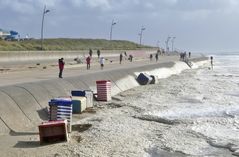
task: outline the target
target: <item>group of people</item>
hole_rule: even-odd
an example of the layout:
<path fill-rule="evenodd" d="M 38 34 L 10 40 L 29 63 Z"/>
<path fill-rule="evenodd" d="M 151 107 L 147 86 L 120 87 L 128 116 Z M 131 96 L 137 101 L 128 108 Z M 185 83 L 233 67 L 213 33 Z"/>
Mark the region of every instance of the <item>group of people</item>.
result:
<path fill-rule="evenodd" d="M 91 69 L 90 68 L 91 61 L 93 53 L 92 49 L 89 49 L 89 56 L 86 58 L 87 70 Z M 101 69 L 103 69 L 105 60 L 104 57 L 100 57 L 101 53 L 99 49 L 97 50 L 97 54 L 101 67 Z"/>
<path fill-rule="evenodd" d="M 160 55 L 165 55 L 165 50 L 164 49 L 160 49 L 160 47 L 157 51 L 157 54 Z"/>
<path fill-rule="evenodd" d="M 64 78 L 62 76 L 64 68 L 65 62 L 64 63 L 64 58 L 60 58 L 59 60 L 58 58 L 59 73 L 58 77 L 60 78 Z M 89 55 L 90 56 L 86 57 L 87 70 L 91 69 L 90 68 L 92 57 L 93 53 L 92 49 L 89 49 Z M 97 55 L 99 59 L 99 64 L 100 62 L 101 69 L 103 69 L 105 60 L 104 57 L 100 57 L 100 50 L 97 50 Z"/>
<path fill-rule="evenodd" d="M 158 60 L 159 54 L 158 51 L 155 55 L 156 63 Z M 150 54 L 150 61 L 154 60 L 153 59 L 153 54 Z"/>
<path fill-rule="evenodd" d="M 184 61 L 188 58 L 191 58 L 191 52 L 188 52 L 188 57 L 187 56 L 187 52 L 183 52 L 181 53 L 180 54 L 180 60 Z"/>
<path fill-rule="evenodd" d="M 60 58 L 58 61 L 59 69 L 59 78 L 63 78 L 62 75 L 64 69 L 65 61 L 64 63 L 64 58 Z M 90 68 L 92 57 L 93 52 L 90 48 L 89 50 L 89 55 L 90 56 L 86 57 L 87 70 L 91 69 Z M 101 69 L 105 68 L 104 67 L 105 62 L 105 58 L 104 57 L 100 57 L 101 53 L 100 55 L 100 50 L 97 50 L 97 54 L 99 61 Z M 180 60 L 185 61 L 187 58 L 187 53 L 185 52 L 181 53 L 180 54 Z M 129 57 L 128 57 L 126 52 L 124 52 L 125 59 L 128 59 L 131 63 L 133 59 L 133 57 L 130 53 Z M 123 58 L 123 54 L 121 53 L 119 57 L 119 63 L 122 64 Z M 160 51 L 156 51 L 158 52 L 155 55 L 156 63 L 158 60 L 159 54 L 161 54 Z M 210 57 L 211 69 L 213 69 L 213 58 L 212 56 Z M 153 54 L 150 54 L 150 60 L 151 62 L 153 58 Z M 191 58 L 191 52 L 188 52 L 188 58 Z"/>
<path fill-rule="evenodd" d="M 191 59 L 191 52 L 188 52 L 188 57 L 186 52 L 182 52 L 184 53 L 180 53 L 180 60 L 187 62 L 189 59 L 190 57 Z M 213 69 L 214 64 L 213 61 L 213 56 L 210 56 L 210 62 L 211 68 L 208 69 L 214 70 Z"/>
<path fill-rule="evenodd" d="M 91 65 L 93 53 L 92 49 L 89 49 L 89 54 L 85 59 L 87 67 L 86 68 L 88 71 L 91 67 Z M 62 58 L 58 60 L 59 72 L 59 78 L 63 78 L 62 75 L 64 69 L 65 61 L 64 63 L 64 58 Z M 105 62 L 105 58 L 103 57 L 101 57 L 101 53 L 100 50 L 97 50 L 97 54 L 99 61 L 101 69 L 105 68 L 104 67 Z M 125 51 L 124 53 L 125 59 L 128 59 L 131 63 L 133 60 L 133 55 L 130 54 L 129 57 Z M 123 58 L 123 54 L 121 53 L 119 57 L 119 63 L 122 64 Z"/>
<path fill-rule="evenodd" d="M 90 68 L 90 67 L 92 56 L 90 55 L 86 58 L 87 70 L 91 69 Z M 100 65 L 101 67 L 101 69 L 103 69 L 105 61 L 104 57 L 100 57 L 100 53 L 98 56 Z M 97 50 L 97 52 L 98 52 L 98 51 Z"/>

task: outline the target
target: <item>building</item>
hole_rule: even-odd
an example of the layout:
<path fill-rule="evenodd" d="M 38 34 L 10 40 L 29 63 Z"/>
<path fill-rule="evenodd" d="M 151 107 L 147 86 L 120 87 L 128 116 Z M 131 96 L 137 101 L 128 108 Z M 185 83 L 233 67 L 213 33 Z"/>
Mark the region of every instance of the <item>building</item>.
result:
<path fill-rule="evenodd" d="M 6 37 L 11 36 L 11 35 L 10 31 L 6 31 L 2 29 L 0 29 L 0 37 L 1 39 L 5 39 Z"/>
<path fill-rule="evenodd" d="M 12 31 L 8 31 L 1 29 L 0 30 L 0 39 L 9 40 L 9 41 L 13 40 L 17 40 L 16 39 L 18 35 L 18 32 L 11 30 Z"/>

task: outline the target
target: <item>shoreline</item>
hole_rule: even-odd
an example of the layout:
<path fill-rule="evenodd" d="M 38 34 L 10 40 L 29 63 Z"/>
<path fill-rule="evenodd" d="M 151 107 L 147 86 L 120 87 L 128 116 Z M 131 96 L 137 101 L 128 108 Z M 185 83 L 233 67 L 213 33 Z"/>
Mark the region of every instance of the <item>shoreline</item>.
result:
<path fill-rule="evenodd" d="M 55 80 L 45 81 L 27 84 L 20 84 L 13 86 L 0 87 L 1 90 L 0 94 L 1 100 L 5 100 L 6 105 L 8 105 L 8 109 L 4 108 L 1 114 L 1 118 L 6 118 L 7 115 L 9 119 L 0 119 L 9 127 L 14 126 L 13 130 L 13 134 L 16 139 L 11 139 L 14 141 L 19 139 L 20 141 L 28 138 L 28 142 L 17 144 L 20 148 L 29 147 L 29 143 L 33 143 L 37 150 L 39 146 L 37 142 L 38 140 L 38 136 L 31 136 L 31 134 L 37 134 L 36 130 L 31 128 L 36 128 L 36 126 L 41 120 L 34 119 L 39 115 L 30 113 L 32 114 L 26 114 L 35 111 L 33 110 L 39 111 L 47 107 L 48 101 L 50 97 L 63 96 L 64 93 L 77 88 L 76 86 L 86 89 L 90 89 L 95 91 L 95 80 L 88 76 L 97 74 L 87 74 L 87 75 L 74 78 L 74 77 L 67 78 L 63 80 Z M 184 70 L 189 68 L 185 63 L 179 62 L 166 62 L 157 64 L 134 67 L 125 71 L 125 69 L 119 69 L 112 72 L 111 70 L 102 72 L 100 72 L 96 79 L 105 79 L 110 78 L 113 80 L 112 89 L 112 95 L 114 96 L 118 94 L 133 88 L 139 86 L 134 77 L 137 76 L 138 72 L 152 72 L 152 74 L 158 73 L 163 69 L 167 69 L 167 66 L 169 71 L 160 74 L 162 76 L 170 72 L 170 76 L 176 74 Z M 24 99 L 19 99 L 19 91 L 22 97 L 26 97 L 33 96 L 34 98 L 27 102 L 31 104 L 31 110 L 24 109 L 22 105 L 24 104 L 24 107 L 29 107 Z M 22 108 L 22 112 L 29 117 L 25 117 L 20 114 L 14 106 L 14 105 L 9 98 L 12 98 L 15 102 L 18 100 L 17 104 L 18 108 Z M 58 145 L 71 145 L 71 142 L 76 142 L 81 137 L 74 137 L 76 135 L 72 134 L 71 136 L 73 137 L 72 141 L 66 144 L 63 143 L 54 145 L 57 149 Z M 6 133 L 10 131 L 1 123 L 0 127 L 2 132 L 6 136 L 0 136 L 0 138 L 8 137 Z M 14 123 L 13 117 L 18 119 L 18 124 Z M 16 113 L 11 119 L 11 111 L 12 112 Z M 72 124 L 77 125 L 78 120 L 76 117 L 76 121 Z M 202 61 L 197 63 L 203 64 L 208 61 Z M 11 121 L 13 122 L 7 124 L 5 120 Z M 92 119 L 92 113 L 87 113 Z M 29 123 L 28 124 L 22 125 L 24 121 Z M 26 125 L 30 128 L 29 130 L 25 129 Z M 41 114 L 46 114 L 44 110 Z M 35 122 L 33 123 L 30 122 L 29 119 Z M 63 86 L 59 86 L 60 82 Z M 24 90 L 28 90 L 27 94 Z M 28 95 L 30 91 L 31 95 Z M 115 108 L 114 104 L 112 108 Z M 13 138 L 14 136 L 8 136 Z M 44 149 L 47 149 L 44 145 Z M 84 116 L 89 117 L 86 115 L 82 115 Z M 125 81 L 127 83 L 125 86 Z M 74 83 L 75 85 L 72 89 Z M 61 81 L 58 83 L 56 82 Z M 194 67 L 197 68 L 197 66 Z M 64 92 L 61 89 L 62 88 Z"/>
<path fill-rule="evenodd" d="M 38 124 L 42 121 L 40 117 L 47 117 L 46 108 L 50 99 L 61 96 L 70 96 L 71 90 L 91 90 L 96 94 L 96 86 L 95 82 L 98 80 L 111 80 L 112 84 L 111 90 L 113 96 L 123 91 L 139 86 L 138 82 L 135 79 L 140 72 L 144 72 L 150 75 L 154 75 L 159 78 L 167 77 L 174 74 L 177 74 L 184 70 L 189 68 L 185 63 L 181 62 L 166 62 L 164 63 L 153 64 L 121 69 L 100 71 L 84 75 L 71 77 L 62 79 L 56 79 L 37 82 L 26 83 L 0 87 L 0 94 L 1 100 L 4 100 L 0 106 L 2 106 L 0 115 L 2 119 L 1 118 L 0 128 L 5 128 L 0 131 L 4 134 L 12 130 L 16 132 L 20 132 L 25 131 L 25 128 L 31 128 Z M 19 124 L 15 124 L 15 120 L 16 118 L 20 120 L 21 125 Z M 15 115 L 11 116 L 12 111 Z M 158 76 L 155 74 L 160 74 Z"/>

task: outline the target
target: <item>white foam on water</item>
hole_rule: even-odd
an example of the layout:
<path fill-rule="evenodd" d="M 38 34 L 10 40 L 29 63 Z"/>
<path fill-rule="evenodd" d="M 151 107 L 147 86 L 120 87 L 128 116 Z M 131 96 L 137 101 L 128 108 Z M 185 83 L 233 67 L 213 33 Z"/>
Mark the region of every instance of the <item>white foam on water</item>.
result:
<path fill-rule="evenodd" d="M 160 111 L 156 111 L 152 112 L 144 113 L 144 115 L 150 115 L 155 117 L 171 119 L 190 119 L 204 117 L 219 117 L 232 116 L 230 117 L 238 116 L 239 114 L 239 106 L 221 107 L 223 106 L 214 107 L 216 106 L 196 106 L 192 107 L 191 105 L 186 105 L 182 108 L 183 107 L 178 107 L 176 106 L 166 110 Z"/>
<path fill-rule="evenodd" d="M 156 75 L 159 79 L 160 85 L 156 85 L 142 88 L 142 93 L 141 97 L 138 96 L 134 105 L 140 106 L 144 111 L 136 116 L 141 119 L 169 125 L 173 126 L 167 131 L 162 133 L 162 138 L 165 143 L 165 147 L 173 151 L 177 151 L 192 155 L 206 156 L 210 154 L 216 154 L 225 153 L 225 149 L 229 151 L 221 156 L 230 156 L 233 154 L 230 152 L 231 146 L 239 146 L 239 97 L 237 96 L 239 87 L 237 75 L 239 75 L 238 71 L 235 66 L 239 61 L 226 61 L 217 59 L 214 65 L 214 70 L 209 70 L 210 63 L 209 61 L 205 61 L 197 63 L 193 63 L 193 69 L 199 68 L 201 66 L 206 64 L 206 67 L 198 70 L 187 70 L 190 68 L 184 63 L 176 63 L 175 66 L 169 69 L 163 69 L 163 68 L 152 71 L 146 71 L 144 72 L 150 75 Z M 166 78 L 186 70 L 182 75 L 176 76 L 166 79 L 161 80 L 162 78 Z M 224 66 L 222 65 L 231 63 L 231 65 Z"/>
<path fill-rule="evenodd" d="M 167 78 L 171 76 L 172 75 L 176 74 L 180 74 L 183 70 L 189 69 L 189 67 L 183 62 L 175 62 L 175 65 L 173 67 L 169 68 L 160 68 L 149 71 L 142 71 L 142 73 L 145 73 L 149 75 L 153 75 L 156 76 L 157 79 Z M 140 72 L 135 72 L 135 76 L 136 75 L 138 76 Z"/>

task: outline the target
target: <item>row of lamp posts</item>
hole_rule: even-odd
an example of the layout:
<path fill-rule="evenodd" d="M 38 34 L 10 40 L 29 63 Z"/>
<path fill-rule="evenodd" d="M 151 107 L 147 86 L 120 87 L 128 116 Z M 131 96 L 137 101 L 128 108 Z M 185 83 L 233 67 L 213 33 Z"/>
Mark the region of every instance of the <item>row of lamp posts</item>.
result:
<path fill-rule="evenodd" d="M 43 50 L 43 42 L 44 38 L 43 36 L 44 20 L 45 14 L 46 14 L 51 11 L 47 9 L 45 4 L 42 17 L 41 33 L 41 50 Z M 171 40 L 172 44 L 172 53 L 174 50 L 174 39 L 175 41 L 176 37 L 169 37 L 169 35 L 166 41 L 165 40 L 166 46 L 166 51 L 169 52 L 169 47 L 168 42 L 169 44 L 170 39 L 173 39 Z M 142 43 L 143 31 L 147 29 L 143 26 L 142 26 L 139 34 L 138 34 L 140 38 L 139 44 L 141 45 Z M 110 31 L 110 42 L 112 39 L 113 29 L 114 25 L 118 24 L 113 20 L 112 21 Z M 157 45 L 159 48 L 159 41 L 157 41 Z"/>
<path fill-rule="evenodd" d="M 139 43 L 141 46 L 142 42 L 143 31 L 147 29 L 146 28 L 142 26 L 139 34 L 138 34 L 140 37 L 140 39 Z M 110 31 L 110 42 L 112 40 L 113 26 L 117 24 L 113 19 L 112 21 Z"/>
<path fill-rule="evenodd" d="M 170 51 L 169 44 L 170 39 L 171 39 L 172 47 L 172 53 L 174 50 L 174 44 L 176 37 L 172 37 L 168 36 L 166 42 L 165 40 L 166 47 L 166 51 L 169 52 Z"/>

